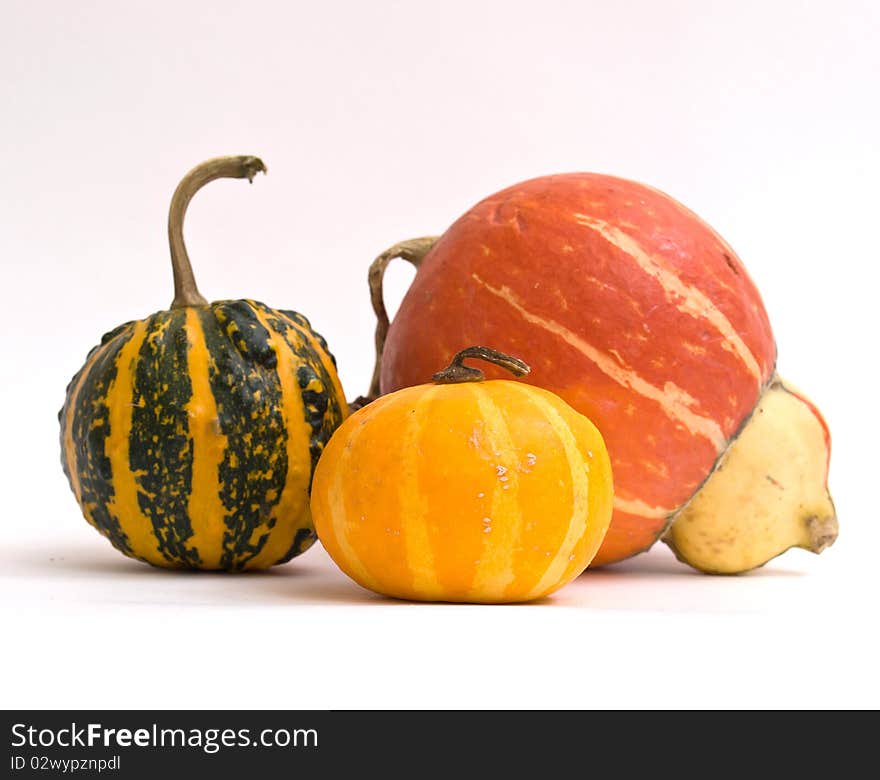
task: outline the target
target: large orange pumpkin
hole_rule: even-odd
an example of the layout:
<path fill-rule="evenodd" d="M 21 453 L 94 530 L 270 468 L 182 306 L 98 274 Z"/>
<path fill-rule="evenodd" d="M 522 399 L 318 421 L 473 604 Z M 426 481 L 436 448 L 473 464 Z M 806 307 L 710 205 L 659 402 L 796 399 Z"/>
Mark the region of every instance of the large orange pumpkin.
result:
<path fill-rule="evenodd" d="M 608 445 L 615 474 L 614 518 L 594 565 L 618 561 L 650 547 L 676 513 L 703 484 L 772 379 L 776 354 L 772 332 L 759 293 L 733 249 L 695 214 L 664 193 L 638 183 L 609 176 L 585 173 L 542 177 L 505 189 L 472 207 L 439 238 L 403 242 L 382 255 L 371 270 L 374 305 L 380 318 L 377 340 L 381 355 L 371 394 L 387 393 L 424 382 L 465 343 L 489 343 L 523 358 L 533 367 L 528 382 L 552 390 L 599 427 Z M 385 338 L 388 322 L 381 296 L 381 276 L 390 258 L 403 256 L 419 269 Z"/>
<path fill-rule="evenodd" d="M 383 594 L 405 599 L 486 603 L 523 601 L 544 597 L 580 575 L 595 554 L 610 523 L 612 496 L 610 462 L 601 435 L 590 421 L 552 393 L 520 382 L 501 380 L 482 382 L 480 371 L 460 365 L 465 356 L 481 356 L 520 373 L 526 365 L 483 347 L 461 351 L 447 370 L 435 376 L 436 383 L 407 388 L 385 396 L 357 411 L 342 424 L 326 447 L 315 471 L 311 502 L 313 520 L 320 540 L 338 566 L 361 585 Z"/>

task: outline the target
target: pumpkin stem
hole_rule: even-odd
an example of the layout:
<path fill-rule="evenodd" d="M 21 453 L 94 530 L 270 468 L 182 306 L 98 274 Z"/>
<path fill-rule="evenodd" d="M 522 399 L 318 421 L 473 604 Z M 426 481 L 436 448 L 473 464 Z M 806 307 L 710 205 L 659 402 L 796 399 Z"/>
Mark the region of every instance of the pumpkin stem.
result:
<path fill-rule="evenodd" d="M 171 305 L 172 309 L 194 306 L 207 305 L 208 301 L 201 295 L 197 287 L 183 237 L 183 221 L 188 205 L 194 194 L 206 184 L 218 178 L 247 178 L 251 183 L 257 172 L 266 172 L 265 164 L 258 158 L 253 156 L 229 156 L 214 158 L 195 167 L 181 180 L 172 197 L 168 220 L 168 232 L 174 281 L 174 299 Z"/>
<path fill-rule="evenodd" d="M 530 373 L 530 367 L 520 359 L 490 348 L 481 346 L 473 346 L 462 350 L 455 355 L 448 367 L 434 374 L 432 379 L 435 383 L 446 384 L 483 381 L 485 377 L 481 370 L 468 366 L 463 365 L 463 360 L 467 358 L 477 358 L 485 360 L 506 369 L 518 377 Z"/>
<path fill-rule="evenodd" d="M 358 409 L 380 396 L 380 379 L 381 363 L 390 322 L 384 302 L 383 285 L 385 271 L 388 265 L 393 259 L 400 258 L 410 263 L 418 270 L 424 258 L 437 240 L 437 237 L 422 237 L 399 242 L 383 252 L 374 260 L 369 269 L 368 280 L 372 305 L 377 319 L 375 334 L 375 344 L 376 356 L 373 373 L 367 396 L 360 396 L 351 406 Z"/>

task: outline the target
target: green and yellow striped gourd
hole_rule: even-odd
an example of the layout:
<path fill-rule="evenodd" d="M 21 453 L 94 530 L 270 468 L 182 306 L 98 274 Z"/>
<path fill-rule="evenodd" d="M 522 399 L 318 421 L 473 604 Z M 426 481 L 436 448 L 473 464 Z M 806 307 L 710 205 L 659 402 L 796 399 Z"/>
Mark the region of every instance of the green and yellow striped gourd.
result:
<path fill-rule="evenodd" d="M 312 472 L 326 442 L 348 412 L 333 358 L 324 341 L 301 314 L 271 308 L 250 299 L 208 303 L 197 291 L 182 236 L 183 215 L 193 194 L 207 182 L 220 177 L 251 178 L 266 167 L 255 157 L 227 157 L 209 161 L 191 171 L 175 191 L 168 220 L 176 294 L 171 309 L 122 325 L 106 335 L 68 386 L 66 401 L 60 413 L 62 465 L 85 518 L 125 555 L 162 567 L 235 571 L 262 568 L 287 561 L 307 549 L 316 538 L 308 510 Z"/>

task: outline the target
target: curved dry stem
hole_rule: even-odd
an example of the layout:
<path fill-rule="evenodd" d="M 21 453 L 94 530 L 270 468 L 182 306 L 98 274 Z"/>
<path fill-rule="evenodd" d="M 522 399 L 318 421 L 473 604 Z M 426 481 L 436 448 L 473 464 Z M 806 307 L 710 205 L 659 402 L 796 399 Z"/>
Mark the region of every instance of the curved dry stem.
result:
<path fill-rule="evenodd" d="M 505 353 L 483 346 L 472 346 L 462 350 L 455 355 L 448 367 L 434 374 L 432 379 L 435 383 L 446 384 L 483 381 L 485 377 L 481 370 L 463 364 L 463 360 L 467 358 L 478 358 L 492 363 L 508 370 L 515 376 L 519 377 L 530 373 L 530 367 L 524 361 Z"/>
<path fill-rule="evenodd" d="M 386 268 L 391 261 L 397 258 L 405 260 L 413 265 L 418 270 L 424 258 L 436 242 L 438 237 L 429 236 L 403 241 L 382 252 L 373 262 L 370 267 L 368 277 L 371 301 L 377 320 L 375 338 L 376 359 L 367 397 L 360 397 L 350 406 L 360 408 L 379 396 L 381 363 L 390 322 L 384 302 L 383 285 Z"/>
<path fill-rule="evenodd" d="M 190 201 L 196 192 L 209 182 L 219 178 L 247 178 L 250 182 L 258 172 L 266 172 L 266 167 L 259 158 L 252 156 L 228 156 L 210 159 L 192 169 L 181 181 L 173 194 L 169 210 L 168 225 L 168 232 L 174 281 L 174 299 L 171 305 L 171 309 L 203 305 L 208 303 L 198 290 L 183 237 L 183 220 Z"/>

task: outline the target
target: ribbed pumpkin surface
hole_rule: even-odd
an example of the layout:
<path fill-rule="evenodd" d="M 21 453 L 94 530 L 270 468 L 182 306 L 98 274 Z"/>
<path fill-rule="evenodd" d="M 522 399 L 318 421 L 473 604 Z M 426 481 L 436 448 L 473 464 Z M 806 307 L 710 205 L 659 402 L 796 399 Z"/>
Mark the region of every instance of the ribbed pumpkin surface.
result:
<path fill-rule="evenodd" d="M 311 504 L 320 540 L 341 569 L 366 588 L 402 599 L 477 602 L 512 602 L 540 598 L 563 586 L 583 571 L 597 551 L 610 521 L 612 494 L 610 463 L 602 438 L 592 423 L 551 393 L 516 381 L 496 381 L 448 385 L 422 385 L 383 396 L 349 417 L 329 443 L 316 472 Z"/>
<path fill-rule="evenodd" d="M 760 296 L 737 255 L 721 237 L 692 212 L 664 193 L 635 182 L 597 174 L 568 174 L 529 180 L 486 198 L 457 220 L 428 252 L 388 332 L 381 368 L 382 393 L 424 382 L 464 344 L 489 344 L 524 359 L 533 369 L 526 381 L 554 391 L 596 424 L 607 441 L 615 476 L 615 510 L 612 525 L 594 564 L 611 563 L 644 550 L 655 541 L 671 517 L 696 492 L 755 405 L 772 374 L 776 355 L 772 333 Z M 492 367 L 486 376 L 502 375 Z"/>
<path fill-rule="evenodd" d="M 275 310 L 255 301 L 239 300 L 161 311 L 144 320 L 128 323 L 107 334 L 69 385 L 60 418 L 63 468 L 86 519 L 123 553 L 158 566 L 234 570 L 261 568 L 287 561 L 309 547 L 315 539 L 308 508 L 311 476 L 324 445 L 348 412 L 331 353 L 303 316 L 293 312 Z"/>

